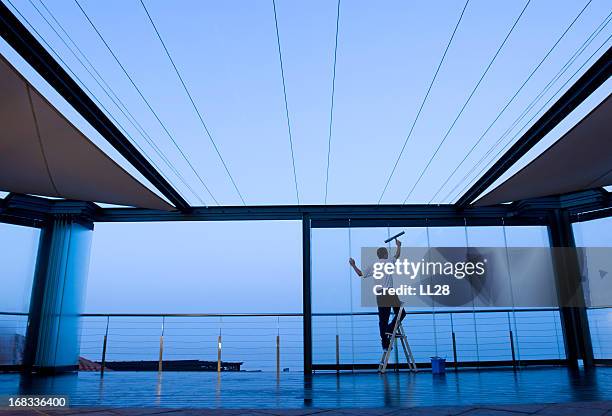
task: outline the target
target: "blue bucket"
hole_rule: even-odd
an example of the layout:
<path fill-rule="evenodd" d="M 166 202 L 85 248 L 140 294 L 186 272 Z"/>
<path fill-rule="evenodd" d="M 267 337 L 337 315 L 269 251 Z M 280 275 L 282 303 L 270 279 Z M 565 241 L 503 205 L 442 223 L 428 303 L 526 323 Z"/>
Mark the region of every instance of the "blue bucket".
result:
<path fill-rule="evenodd" d="M 437 357 L 431 357 L 431 360 L 432 374 L 445 374 L 446 364 L 446 360 L 445 358 Z"/>

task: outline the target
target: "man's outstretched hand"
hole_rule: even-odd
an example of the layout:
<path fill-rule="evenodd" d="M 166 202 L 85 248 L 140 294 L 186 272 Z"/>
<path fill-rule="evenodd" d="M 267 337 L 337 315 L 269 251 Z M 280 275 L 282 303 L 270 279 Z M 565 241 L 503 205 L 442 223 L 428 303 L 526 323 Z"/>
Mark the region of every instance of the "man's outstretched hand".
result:
<path fill-rule="evenodd" d="M 396 238 L 395 241 L 396 246 L 399 247 L 401 246 L 401 242 L 400 240 Z"/>
<path fill-rule="evenodd" d="M 355 260 L 353 258 L 349 258 L 349 263 L 351 266 L 355 266 Z"/>

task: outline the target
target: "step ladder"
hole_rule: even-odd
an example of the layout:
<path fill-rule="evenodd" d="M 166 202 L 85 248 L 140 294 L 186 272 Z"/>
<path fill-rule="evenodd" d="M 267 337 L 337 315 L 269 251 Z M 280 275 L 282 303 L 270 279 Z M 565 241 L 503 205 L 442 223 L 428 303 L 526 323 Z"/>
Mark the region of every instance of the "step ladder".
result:
<path fill-rule="evenodd" d="M 408 364 L 409 371 L 413 372 L 417 371 L 416 363 L 410 347 L 403 327 L 399 318 L 405 313 L 404 308 L 400 306 L 399 316 L 396 316 L 394 328 L 392 333 L 387 333 L 390 337 L 390 341 L 389 348 L 385 351 L 384 351 L 378 367 L 378 372 L 385 373 L 391 353 L 398 339 L 399 339 L 401 345 Z"/>

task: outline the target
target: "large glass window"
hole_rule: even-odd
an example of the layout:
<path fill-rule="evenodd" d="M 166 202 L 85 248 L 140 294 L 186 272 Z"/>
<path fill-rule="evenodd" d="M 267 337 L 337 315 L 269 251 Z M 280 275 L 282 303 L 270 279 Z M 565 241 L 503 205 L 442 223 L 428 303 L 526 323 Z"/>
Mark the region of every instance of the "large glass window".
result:
<path fill-rule="evenodd" d="M 348 258 L 353 257 L 360 264 L 361 248 L 385 245 L 384 240 L 401 231 L 406 231 L 401 238 L 404 247 L 505 247 L 548 247 L 547 227 L 471 227 L 366 228 L 314 229 L 312 234 L 313 310 L 313 360 L 315 364 L 376 364 L 381 356 L 377 311 L 375 307 L 363 307 L 361 303 L 360 280 L 348 266 Z M 416 361 L 426 362 L 432 356 L 442 356 L 453 362 L 456 353 L 457 361 L 493 361 L 565 358 L 558 310 L 532 310 L 516 309 L 496 311 L 479 308 L 432 308 L 410 309 L 404 323 Z M 393 251 L 393 242 L 386 244 Z M 554 286 L 554 280 L 548 283 Z"/>
<path fill-rule="evenodd" d="M 594 308 L 588 310 L 589 323 L 592 341 L 594 356 L 597 359 L 612 359 L 612 308 Z M 612 247 L 612 218 L 604 218 L 602 219 L 574 223 L 573 227 L 576 245 L 580 247 Z M 612 271 L 603 270 L 603 274 L 596 278 L 604 279 L 612 277 Z"/>
<path fill-rule="evenodd" d="M 257 221 L 220 222 L 97 223 L 95 227 L 85 310 L 89 313 L 123 315 L 86 317 L 82 337 L 82 356 L 99 361 L 102 351 L 103 337 L 108 328 L 107 361 L 159 360 L 160 337 L 163 333 L 163 360 L 166 366 L 180 360 L 201 360 L 216 368 L 220 335 L 222 362 L 242 363 L 242 369 L 263 370 L 276 368 L 278 335 L 281 368 L 294 370 L 302 368 L 302 316 L 302 296 L 301 223 L 294 221 Z M 178 314 L 183 316 L 139 316 L 143 314 Z M 184 314 L 210 314 L 206 316 L 184 316 Z"/>
<path fill-rule="evenodd" d="M 0 247 L 4 247 L 0 252 L 0 284 L 2 288 L 0 295 L 0 365 L 13 365 L 21 363 L 27 322 L 27 315 L 29 311 L 30 298 L 40 233 L 39 229 L 8 224 L 0 223 Z"/>

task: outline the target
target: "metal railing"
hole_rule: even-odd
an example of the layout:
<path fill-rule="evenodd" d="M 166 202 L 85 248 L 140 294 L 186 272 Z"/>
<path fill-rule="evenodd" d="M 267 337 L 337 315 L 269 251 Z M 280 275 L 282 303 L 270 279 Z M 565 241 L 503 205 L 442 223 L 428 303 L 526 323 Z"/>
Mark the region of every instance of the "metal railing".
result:
<path fill-rule="evenodd" d="M 229 369 L 232 363 L 239 363 L 242 370 L 294 371 L 303 369 L 302 313 L 236 314 L 126 314 L 82 314 L 80 356 L 105 366 L 108 362 L 127 361 L 145 361 L 156 362 L 158 372 L 169 368 L 169 363 L 181 360 L 198 360 L 208 362 L 217 371 Z M 447 358 L 451 365 L 521 364 L 534 360 L 542 362 L 565 359 L 562 333 L 558 310 L 553 308 L 538 309 L 409 311 L 404 323 L 414 355 L 419 363 L 429 362 L 431 355 Z M 313 360 L 316 369 L 336 370 L 357 368 L 376 364 L 380 357 L 380 341 L 378 337 L 378 320 L 376 312 L 354 313 L 313 313 Z M 27 314 L 0 313 L 0 334 L 14 331 L 25 334 Z M 599 347 L 594 329 L 602 331 L 602 324 L 592 325 L 594 349 Z M 612 330 L 608 324 L 607 334 L 612 338 Z M 398 357 L 392 357 L 392 361 L 399 362 Z"/>
<path fill-rule="evenodd" d="M 197 359 L 215 363 L 218 371 L 225 362 L 240 362 L 244 370 L 302 370 L 302 313 L 272 314 L 84 314 L 81 341 L 82 355 L 99 362 L 123 360 L 158 360 L 160 369 L 165 361 Z M 561 360 L 565 358 L 561 328 L 557 309 L 485 310 L 411 311 L 405 319 L 405 324 L 417 362 L 425 363 L 434 355 L 444 357 L 453 363 L 510 363 L 518 365 L 531 360 Z M 375 364 L 380 357 L 380 345 L 376 312 L 357 313 L 313 313 L 313 361 L 318 369 L 350 368 L 365 364 Z"/>
<path fill-rule="evenodd" d="M 214 368 L 218 371 L 229 368 L 237 368 L 231 363 L 240 363 L 243 370 L 275 370 L 280 372 L 284 368 L 302 368 L 302 313 L 282 313 L 280 314 L 83 314 L 81 334 L 81 355 L 104 365 L 106 362 L 135 360 L 158 361 L 158 369 L 163 370 L 164 362 L 180 360 L 199 360 L 214 364 Z"/>
<path fill-rule="evenodd" d="M 433 355 L 445 358 L 453 365 L 508 364 L 517 366 L 530 361 L 547 361 L 564 360 L 565 356 L 558 309 L 508 310 L 473 310 L 411 311 L 403 321 L 410 345 L 418 363 L 428 363 Z M 319 364 L 314 368 L 331 369 L 368 368 L 367 363 L 376 363 L 380 358 L 380 341 L 377 336 L 378 322 L 375 312 L 354 314 L 320 314 L 314 318 L 314 362 Z M 396 354 L 395 363 L 400 362 Z M 337 351 L 332 356 L 331 350 Z"/>

